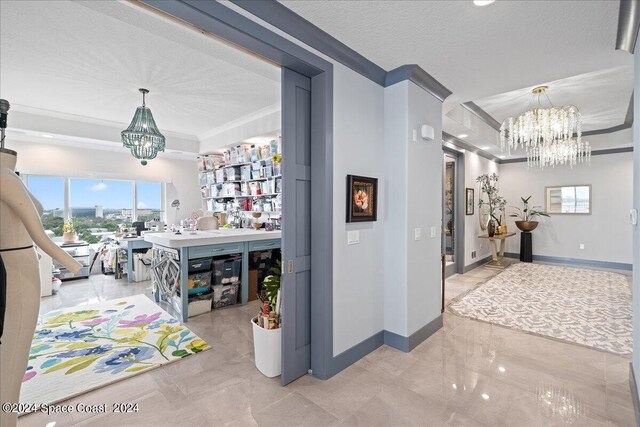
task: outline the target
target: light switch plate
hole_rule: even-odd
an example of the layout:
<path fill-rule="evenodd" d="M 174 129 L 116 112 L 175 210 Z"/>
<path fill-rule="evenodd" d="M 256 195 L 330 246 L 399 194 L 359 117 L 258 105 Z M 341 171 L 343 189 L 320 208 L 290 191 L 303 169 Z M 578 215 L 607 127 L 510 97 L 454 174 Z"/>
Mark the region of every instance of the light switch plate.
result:
<path fill-rule="evenodd" d="M 360 243 L 359 236 L 359 230 L 351 230 L 353 231 L 348 231 L 348 245 L 358 244 Z"/>
<path fill-rule="evenodd" d="M 585 245 L 582 243 L 579 244 L 579 249 L 583 250 L 585 249 Z"/>
<path fill-rule="evenodd" d="M 422 229 L 420 228 L 415 228 L 414 233 L 414 240 L 418 241 L 421 240 L 422 236 Z"/>
<path fill-rule="evenodd" d="M 437 228 L 434 226 L 432 226 L 430 230 L 430 236 L 431 238 L 435 238 L 437 235 Z"/>
<path fill-rule="evenodd" d="M 415 129 L 413 129 L 412 134 L 412 140 L 413 142 L 417 142 L 417 130 Z"/>

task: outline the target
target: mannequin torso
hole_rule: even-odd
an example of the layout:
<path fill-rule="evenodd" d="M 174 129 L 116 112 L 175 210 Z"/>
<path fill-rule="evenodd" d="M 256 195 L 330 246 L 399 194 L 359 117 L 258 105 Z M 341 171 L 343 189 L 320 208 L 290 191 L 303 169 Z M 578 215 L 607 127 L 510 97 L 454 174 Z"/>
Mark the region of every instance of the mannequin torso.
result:
<path fill-rule="evenodd" d="M 18 403 L 21 382 L 27 367 L 29 351 L 38 315 L 40 298 L 40 282 L 38 260 L 33 246 L 34 242 L 43 250 L 74 273 L 83 267 L 54 243 L 45 233 L 40 220 L 42 208 L 39 202 L 33 198 L 14 171 L 17 159 L 15 151 L 0 148 L 0 295 L 2 299 L 0 306 L 3 323 L 2 334 L 0 343 L 0 403 Z M 16 426 L 17 414 L 1 411 L 0 416 L 0 425 L 8 427 Z"/>

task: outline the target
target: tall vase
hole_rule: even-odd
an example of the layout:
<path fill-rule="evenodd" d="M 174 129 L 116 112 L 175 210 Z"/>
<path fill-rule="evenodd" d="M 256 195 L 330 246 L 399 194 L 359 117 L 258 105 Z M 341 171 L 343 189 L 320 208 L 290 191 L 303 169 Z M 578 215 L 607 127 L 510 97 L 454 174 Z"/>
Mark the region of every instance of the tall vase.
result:
<path fill-rule="evenodd" d="M 491 219 L 488 224 L 487 231 L 488 229 L 488 236 L 490 237 L 494 237 L 495 235 L 496 228 L 496 224 L 494 219 Z"/>

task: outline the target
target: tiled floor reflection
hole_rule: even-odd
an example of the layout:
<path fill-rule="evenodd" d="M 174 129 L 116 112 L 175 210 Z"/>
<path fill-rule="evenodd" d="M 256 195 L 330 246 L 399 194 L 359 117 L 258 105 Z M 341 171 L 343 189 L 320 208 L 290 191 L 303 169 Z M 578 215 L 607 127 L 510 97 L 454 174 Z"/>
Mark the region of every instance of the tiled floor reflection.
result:
<path fill-rule="evenodd" d="M 20 418 L 18 426 L 73 425 L 102 426 L 122 425 L 247 426 L 332 426 L 341 425 L 374 426 L 448 425 L 467 426 L 634 426 L 634 415 L 628 380 L 630 359 L 445 314 L 443 328 L 409 354 L 383 346 L 329 380 L 323 382 L 307 375 L 287 387 L 281 387 L 277 379 L 266 379 L 253 366 L 252 334 L 249 321 L 257 306 L 253 305 L 222 310 L 193 318 L 188 326 L 212 345 L 214 349 L 69 400 L 69 404 L 88 403 L 139 402 L 139 414 L 68 414 L 49 416 L 34 414 Z M 64 306 L 76 298 L 112 298 L 135 293 L 149 292 L 148 283 L 132 285 L 97 276 L 89 281 L 69 282 L 58 296 L 42 300 L 52 308 Z M 498 271 L 480 268 L 457 278 L 462 282 L 481 282 Z"/>

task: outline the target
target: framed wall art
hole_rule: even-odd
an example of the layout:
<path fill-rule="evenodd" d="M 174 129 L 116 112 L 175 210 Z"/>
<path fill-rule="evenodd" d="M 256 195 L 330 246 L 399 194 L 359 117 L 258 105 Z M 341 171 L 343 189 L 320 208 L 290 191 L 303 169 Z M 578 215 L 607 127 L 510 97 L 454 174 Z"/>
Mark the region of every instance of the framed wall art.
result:
<path fill-rule="evenodd" d="M 474 189 L 472 188 L 466 188 L 465 199 L 466 208 L 465 211 L 466 215 L 474 215 Z"/>
<path fill-rule="evenodd" d="M 347 175 L 347 209 L 346 222 L 356 222 L 377 221 L 377 178 L 366 177 L 351 175 Z"/>

